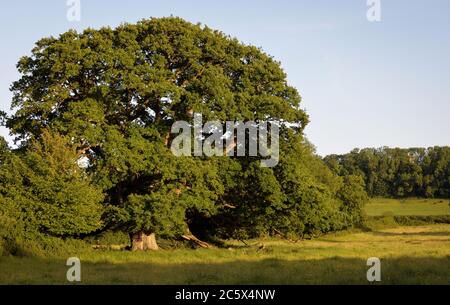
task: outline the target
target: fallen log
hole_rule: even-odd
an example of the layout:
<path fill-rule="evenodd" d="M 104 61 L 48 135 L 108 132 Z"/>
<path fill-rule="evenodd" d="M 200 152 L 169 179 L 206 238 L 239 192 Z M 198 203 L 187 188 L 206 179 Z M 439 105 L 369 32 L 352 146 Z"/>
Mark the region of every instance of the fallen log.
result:
<path fill-rule="evenodd" d="M 212 248 L 210 247 L 212 246 L 207 243 L 198 239 L 198 238 L 193 235 L 183 235 L 182 238 L 188 241 L 190 241 L 194 243 L 203 248 L 207 249 Z"/>
<path fill-rule="evenodd" d="M 298 243 L 298 240 L 293 240 L 289 238 L 284 234 L 278 230 L 277 229 L 273 229 L 275 233 L 276 233 L 284 239 L 285 239 L 290 242 L 294 243 Z"/>

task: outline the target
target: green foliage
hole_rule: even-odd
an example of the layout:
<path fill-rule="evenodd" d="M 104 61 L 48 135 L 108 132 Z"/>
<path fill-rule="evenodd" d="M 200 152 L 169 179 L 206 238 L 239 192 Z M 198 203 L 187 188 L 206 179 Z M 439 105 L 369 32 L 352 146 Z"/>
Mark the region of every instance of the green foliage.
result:
<path fill-rule="evenodd" d="M 339 178 L 331 172 L 319 157 L 315 155 L 313 147 L 301 135 L 289 130 L 284 130 L 281 143 L 281 153 L 279 165 L 274 168 L 261 168 L 257 162 L 246 162 L 239 159 L 231 159 L 222 163 L 222 177 L 226 190 L 221 198 L 223 207 L 217 215 L 210 217 L 203 215 L 199 216 L 201 220 L 196 220 L 195 227 L 207 223 L 206 227 L 199 230 L 211 232 L 212 226 L 220 236 L 242 239 L 253 238 L 266 235 L 280 235 L 294 239 L 304 238 L 359 225 L 362 223 L 362 208 L 367 199 L 362 180 L 357 177 Z"/>
<path fill-rule="evenodd" d="M 7 115 L 6 112 L 0 110 L 0 126 L 5 126 L 6 122 Z M 0 137 L 0 139 L 2 139 L 2 137 Z M 3 140 L 0 140 L 1 141 Z"/>
<path fill-rule="evenodd" d="M 4 200 L 0 200 L 0 257 L 10 255 L 24 257 L 38 256 L 40 257 L 55 256 L 72 255 L 75 253 L 79 254 L 90 249 L 86 243 L 77 239 L 53 237 L 39 232 L 31 231 L 29 226 L 19 217 L 23 216 L 16 209 L 12 210 L 8 210 Z"/>
<path fill-rule="evenodd" d="M 300 237 L 304 235 L 313 235 L 326 232 L 333 230 L 338 217 L 337 204 L 333 199 L 334 195 L 331 188 L 320 180 L 314 172 L 316 168 L 323 169 L 323 167 L 317 166 L 317 163 L 308 144 L 303 142 L 302 137 L 297 136 L 292 134 L 288 134 L 282 146 L 282 152 L 280 160 L 280 165 L 275 169 L 278 180 L 286 197 L 281 213 L 281 217 L 275 217 L 274 221 L 276 225 L 281 227 L 285 235 L 294 233 Z"/>
<path fill-rule="evenodd" d="M 111 246 L 120 246 L 124 245 L 129 246 L 130 244 L 130 239 L 129 235 L 123 232 L 119 231 L 105 231 L 98 234 L 97 234 L 83 238 L 85 239 L 83 240 L 92 245 Z"/>
<path fill-rule="evenodd" d="M 330 168 L 336 173 L 340 175 L 359 175 L 364 179 L 367 193 L 373 197 L 377 196 L 384 197 L 416 197 L 439 198 L 450 198 L 450 147 L 432 147 L 427 149 L 420 148 L 402 149 L 397 148 L 393 149 L 388 148 L 355 150 L 348 154 L 344 155 L 333 155 L 327 156 L 324 160 Z"/>
<path fill-rule="evenodd" d="M 0 156 L 2 156 L 8 152 L 9 150 L 9 149 L 8 145 L 6 141 L 3 137 L 0 136 Z"/>
<path fill-rule="evenodd" d="M 21 231 L 16 219 L 7 214 L 4 201 L 0 206 L 0 256 L 4 255 L 13 254 L 17 253 L 16 248 L 16 242 L 17 234 Z"/>
<path fill-rule="evenodd" d="M 363 210 L 365 205 L 368 200 L 367 194 L 364 188 L 364 180 L 359 176 L 352 175 L 348 176 L 345 176 L 343 185 L 338 192 L 338 197 L 342 202 L 341 210 L 343 214 L 346 219 L 346 223 L 354 225 L 362 225 L 364 220 L 363 216 L 364 216 Z"/>
<path fill-rule="evenodd" d="M 90 160 L 88 170 L 94 175 L 96 183 L 107 193 L 108 210 L 104 217 L 109 227 L 134 232 L 143 230 L 171 236 L 186 230 L 186 211 L 193 210 L 213 215 L 219 207 L 215 203 L 225 188 L 218 176 L 218 162 L 211 160 L 188 160 L 173 157 L 170 150 L 170 128 L 175 121 L 190 120 L 190 111 L 201 112 L 205 120 L 255 120 L 271 118 L 291 123 L 299 133 L 306 125 L 309 119 L 299 107 L 301 98 L 295 89 L 287 85 L 286 75 L 277 62 L 257 48 L 245 45 L 219 32 L 200 25 L 194 25 L 178 18 L 162 18 L 142 21 L 136 24 L 125 24 L 115 29 L 105 28 L 98 30 L 88 29 L 81 33 L 70 31 L 55 38 L 46 38 L 39 41 L 30 56 L 21 59 L 18 66 L 22 76 L 13 86 L 15 114 L 7 120 L 7 125 L 19 139 L 37 138 L 46 128 L 70 138 L 77 147 L 78 152 Z"/>
<path fill-rule="evenodd" d="M 374 231 L 382 229 L 399 227 L 400 226 L 422 226 L 429 225 L 450 224 L 450 215 L 432 216 L 403 216 L 386 215 L 382 216 L 378 216 L 368 217 L 364 224 L 364 228 Z"/>
<path fill-rule="evenodd" d="M 0 167 L 0 211 L 7 217 L 13 218 L 28 232 L 44 233 L 54 236 L 73 236 L 94 231 L 102 226 L 100 219 L 102 212 L 102 204 L 103 196 L 100 189 L 92 185 L 86 173 L 77 165 L 77 153 L 70 146 L 64 137 L 44 131 L 39 141 L 33 141 L 25 152 L 8 155 Z"/>
<path fill-rule="evenodd" d="M 402 226 L 417 226 L 421 225 L 438 224 L 450 224 L 450 215 L 443 215 L 439 216 L 395 216 L 394 218 L 397 223 Z"/>
<path fill-rule="evenodd" d="M 117 28 L 88 29 L 81 33 L 73 31 L 38 41 L 30 56 L 23 57 L 17 65 L 22 77 L 12 85 L 14 114 L 6 119 L 6 124 L 22 143 L 20 149 L 12 153 L 2 147 L 2 155 L 7 156 L 0 169 L 0 202 L 9 217 L 24 227 L 22 231 L 61 237 L 76 236 L 110 230 L 131 234 L 140 232 L 151 233 L 170 239 L 192 230 L 199 230 L 200 234 L 242 238 L 279 234 L 296 238 L 312 236 L 360 224 L 364 194 L 359 180 L 352 177 L 337 177 L 316 154 L 313 147 L 302 135 L 309 118 L 300 107 L 301 98 L 296 89 L 288 85 L 286 75 L 277 61 L 257 48 L 246 45 L 217 31 L 176 18 L 162 18 L 121 25 Z M 202 113 L 204 120 L 235 121 L 250 121 L 272 120 L 282 122 L 280 166 L 273 168 L 261 168 L 259 158 L 203 158 L 175 157 L 170 149 L 173 138 L 169 132 L 173 123 L 181 120 L 192 122 L 191 112 Z M 82 159 L 86 163 L 82 169 L 76 162 Z"/>
<path fill-rule="evenodd" d="M 363 227 L 367 230 L 371 231 L 375 231 L 390 228 L 394 228 L 399 226 L 395 219 L 393 215 L 390 216 L 386 215 L 387 216 L 368 217 L 365 222 Z"/>

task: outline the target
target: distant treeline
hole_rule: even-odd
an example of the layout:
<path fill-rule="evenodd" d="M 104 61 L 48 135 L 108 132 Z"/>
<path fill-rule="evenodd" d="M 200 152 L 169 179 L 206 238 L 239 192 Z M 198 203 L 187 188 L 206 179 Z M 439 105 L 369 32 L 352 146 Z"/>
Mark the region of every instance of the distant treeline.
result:
<path fill-rule="evenodd" d="M 360 150 L 356 149 L 347 154 L 341 155 L 330 155 L 324 158 L 324 160 L 331 170 L 341 176 L 348 175 L 359 175 L 365 180 L 367 194 L 372 197 L 380 196 L 387 197 L 405 197 L 450 198 L 450 147 L 417 148 L 404 149 L 396 148 L 388 148 L 384 147 L 378 149 L 368 148 Z"/>

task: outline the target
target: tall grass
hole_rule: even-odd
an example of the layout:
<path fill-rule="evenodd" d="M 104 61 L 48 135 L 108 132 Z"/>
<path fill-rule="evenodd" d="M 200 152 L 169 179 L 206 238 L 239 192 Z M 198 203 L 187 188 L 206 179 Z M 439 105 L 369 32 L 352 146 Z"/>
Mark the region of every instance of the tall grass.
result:
<path fill-rule="evenodd" d="M 382 261 L 382 284 L 450 284 L 450 225 L 430 225 L 415 227 L 403 227 L 370 232 L 341 233 L 322 237 L 316 240 L 303 241 L 296 243 L 273 239 L 261 239 L 247 242 L 248 246 L 236 241 L 230 242 L 225 249 L 173 250 L 165 250 L 157 252 L 133 253 L 126 251 L 105 251 L 97 250 L 74 252 L 69 255 L 80 257 L 82 264 L 82 284 L 366 284 L 366 260 L 370 257 L 379 257 Z M 65 284 L 66 267 L 64 262 L 68 257 L 50 258 L 26 258 L 4 257 L 0 259 L 0 284 Z"/>

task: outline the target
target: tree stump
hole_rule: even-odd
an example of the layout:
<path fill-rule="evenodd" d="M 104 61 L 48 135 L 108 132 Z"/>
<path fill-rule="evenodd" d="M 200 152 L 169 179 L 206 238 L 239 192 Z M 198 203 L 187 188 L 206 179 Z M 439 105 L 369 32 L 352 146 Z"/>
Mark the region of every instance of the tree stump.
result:
<path fill-rule="evenodd" d="M 154 251 L 159 250 L 159 248 L 156 241 L 156 237 L 154 233 L 148 234 L 147 234 L 143 232 L 135 233 L 132 237 L 132 251 Z"/>

